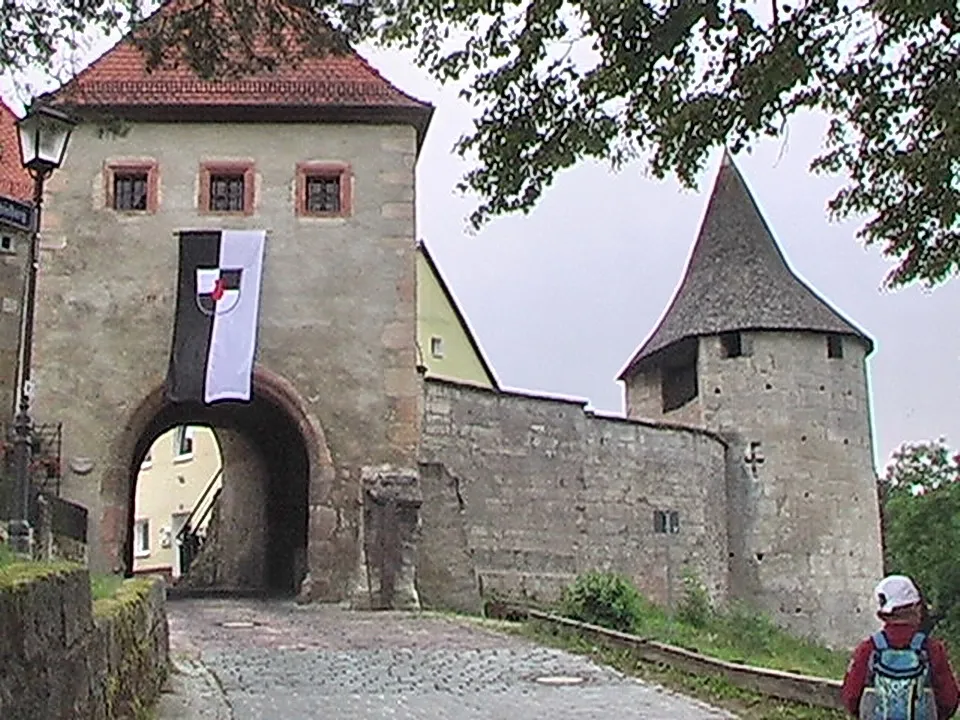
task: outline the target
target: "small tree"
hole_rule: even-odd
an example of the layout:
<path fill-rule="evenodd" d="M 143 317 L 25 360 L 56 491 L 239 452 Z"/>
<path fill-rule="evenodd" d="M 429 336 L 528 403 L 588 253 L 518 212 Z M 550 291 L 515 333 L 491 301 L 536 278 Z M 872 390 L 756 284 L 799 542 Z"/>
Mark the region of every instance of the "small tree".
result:
<path fill-rule="evenodd" d="M 885 552 L 889 571 L 909 575 L 920 585 L 927 600 L 932 604 L 940 633 L 960 648 L 960 561 L 960 475 L 960 457 L 942 438 L 932 442 L 904 444 L 897 450 L 882 482 L 885 522 Z"/>
<path fill-rule="evenodd" d="M 631 632 L 642 614 L 644 603 L 643 599 L 633 584 L 625 577 L 618 574 L 593 571 L 578 576 L 575 581 L 564 593 L 562 604 L 562 610 L 565 615 L 577 620 L 625 632 Z"/>

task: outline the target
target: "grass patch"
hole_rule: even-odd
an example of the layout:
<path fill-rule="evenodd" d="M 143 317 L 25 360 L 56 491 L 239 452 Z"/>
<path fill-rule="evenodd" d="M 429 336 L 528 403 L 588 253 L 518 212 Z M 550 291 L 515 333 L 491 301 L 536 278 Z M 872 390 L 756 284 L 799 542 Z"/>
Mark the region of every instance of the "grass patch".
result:
<path fill-rule="evenodd" d="M 58 561 L 50 562 L 42 562 L 31 560 L 25 560 L 15 554 L 4 544 L 0 543 L 0 585 L 30 581 L 54 573 L 77 569 L 82 566 L 71 563 Z M 95 601 L 110 598 L 116 595 L 123 585 L 124 580 L 123 576 L 108 574 L 96 574 L 91 573 L 90 578 L 92 599 Z"/>
<path fill-rule="evenodd" d="M 0 566 L 0 587 L 11 587 L 35 581 L 39 579 L 75 569 L 74 565 L 67 563 L 60 563 L 56 562 L 44 563 L 17 560 Z"/>
<path fill-rule="evenodd" d="M 116 594 L 122 585 L 124 580 L 122 576 L 109 574 L 90 574 L 92 598 L 94 601 L 112 597 Z"/>
<path fill-rule="evenodd" d="M 633 629 L 635 634 L 694 651 L 726 661 L 839 680 L 843 678 L 849 658 L 849 652 L 828 650 L 812 640 L 795 637 L 776 626 L 772 621 L 740 606 L 721 612 L 711 611 L 709 615 L 696 625 L 668 615 L 664 610 L 646 601 Z"/>
<path fill-rule="evenodd" d="M 730 662 L 838 680 L 843 678 L 849 658 L 848 652 L 827 649 L 811 639 L 797 637 L 780 628 L 769 619 L 751 609 L 736 605 L 720 610 L 714 608 L 705 589 L 693 575 L 684 577 L 684 595 L 672 614 L 641 596 L 627 579 L 605 573 L 594 572 L 581 575 L 565 594 L 558 613 L 574 619 L 624 631 Z"/>
<path fill-rule="evenodd" d="M 597 662 L 612 666 L 624 673 L 687 695 L 732 712 L 744 720 L 841 720 L 847 716 L 843 712 L 774 699 L 738 687 L 718 677 L 692 675 L 663 665 L 642 661 L 629 651 L 611 649 L 593 645 L 574 632 L 532 621 L 525 623 L 502 623 L 501 630 L 520 635 L 539 643 L 589 657 Z"/>

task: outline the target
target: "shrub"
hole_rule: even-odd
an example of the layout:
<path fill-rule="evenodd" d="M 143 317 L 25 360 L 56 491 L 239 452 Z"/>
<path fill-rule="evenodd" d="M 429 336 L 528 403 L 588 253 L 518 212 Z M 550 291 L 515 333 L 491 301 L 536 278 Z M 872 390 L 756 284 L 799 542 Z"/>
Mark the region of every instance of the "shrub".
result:
<path fill-rule="evenodd" d="M 643 611 L 644 601 L 640 594 L 629 580 L 618 574 L 593 571 L 578 576 L 574 583 L 563 593 L 562 610 L 565 615 L 574 619 L 616 630 L 626 632 L 632 631 Z"/>
<path fill-rule="evenodd" d="M 689 570 L 685 570 L 683 577 L 684 594 L 677 608 L 677 620 L 697 628 L 706 627 L 713 617 L 714 612 L 708 592 L 695 574 Z"/>

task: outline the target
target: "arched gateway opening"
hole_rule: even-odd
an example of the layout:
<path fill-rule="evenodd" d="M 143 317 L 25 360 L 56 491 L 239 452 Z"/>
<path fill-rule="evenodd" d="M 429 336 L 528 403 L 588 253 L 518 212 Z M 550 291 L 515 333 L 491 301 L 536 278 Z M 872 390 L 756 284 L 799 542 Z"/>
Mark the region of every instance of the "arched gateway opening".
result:
<path fill-rule="evenodd" d="M 186 587 L 224 591 L 260 591 L 289 594 L 298 592 L 308 568 L 310 498 L 327 497 L 333 476 L 332 462 L 319 423 L 309 413 L 293 385 L 259 366 L 254 373 L 252 400 L 248 403 L 224 402 L 212 406 L 168 403 L 163 385 L 151 392 L 131 415 L 115 445 L 103 488 L 105 505 L 101 525 L 101 544 L 115 559 L 115 566 L 129 576 L 134 571 L 137 480 L 143 461 L 155 439 L 172 428 L 205 425 L 215 430 L 222 461 L 221 489 L 205 545 L 182 580 Z"/>

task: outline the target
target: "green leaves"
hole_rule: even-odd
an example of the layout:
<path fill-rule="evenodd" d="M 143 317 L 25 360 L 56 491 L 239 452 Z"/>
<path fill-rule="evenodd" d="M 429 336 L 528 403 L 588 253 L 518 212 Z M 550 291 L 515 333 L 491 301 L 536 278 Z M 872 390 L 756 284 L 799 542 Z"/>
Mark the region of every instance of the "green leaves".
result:
<path fill-rule="evenodd" d="M 793 113 L 814 110 L 831 117 L 822 155 L 812 159 L 811 170 L 843 176 L 846 185 L 828 203 L 832 217 L 861 219 L 860 238 L 899 262 L 886 280 L 893 286 L 942 283 L 960 272 L 960 10 L 955 0 L 803 0 L 795 2 L 748 3 L 740 0 L 283 0 L 189 0 L 179 14 L 146 25 L 140 39 L 153 64 L 183 61 L 205 78 L 269 69 L 279 56 L 344 50 L 348 41 L 411 49 L 417 64 L 442 83 L 460 82 L 463 97 L 480 110 L 471 132 L 459 140 L 455 151 L 475 162 L 459 187 L 480 200 L 470 223 L 477 229 L 499 215 L 530 211 L 560 172 L 587 158 L 605 159 L 615 167 L 641 157 L 654 177 L 676 176 L 687 187 L 695 186 L 710 151 L 723 145 L 738 153 L 762 138 L 780 136 Z M 55 50 L 71 46 L 74 29 L 122 27 L 136 16 L 136 7 L 102 0 L 31 2 L 2 5 L 4 43 L 0 44 L 0 66 L 10 70 L 48 62 Z"/>
<path fill-rule="evenodd" d="M 916 580 L 934 609 L 934 614 L 943 618 L 937 632 L 952 641 L 954 647 L 960 647 L 960 563 L 956 562 L 960 554 L 960 456 L 941 439 L 930 443 L 905 444 L 897 451 L 882 483 L 885 523 L 885 543 L 889 570 L 909 575 Z"/>

